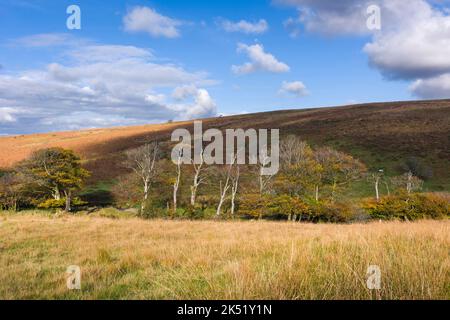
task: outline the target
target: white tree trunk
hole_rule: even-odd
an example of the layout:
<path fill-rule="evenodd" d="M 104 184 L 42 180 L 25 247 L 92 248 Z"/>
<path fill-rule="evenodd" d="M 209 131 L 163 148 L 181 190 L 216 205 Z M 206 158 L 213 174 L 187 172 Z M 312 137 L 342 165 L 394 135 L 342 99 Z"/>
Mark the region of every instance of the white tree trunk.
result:
<path fill-rule="evenodd" d="M 53 196 L 55 200 L 59 200 L 61 199 L 61 195 L 58 185 L 57 185 L 54 187 Z"/>
<path fill-rule="evenodd" d="M 173 186 L 173 213 L 176 214 L 177 206 L 177 195 L 179 187 L 181 175 L 182 154 L 180 151 L 177 162 L 177 176 Z"/>
<path fill-rule="evenodd" d="M 235 202 L 237 191 L 238 193 L 239 181 L 240 174 L 239 165 L 238 167 L 237 165 L 236 170 L 232 179 L 233 180 L 231 194 L 231 215 L 234 216 L 235 208 Z"/>
<path fill-rule="evenodd" d="M 70 212 L 71 210 L 71 197 L 72 195 L 70 190 L 66 191 L 64 191 L 65 195 L 65 210 L 66 212 Z"/>
<path fill-rule="evenodd" d="M 413 175 L 410 170 L 410 172 L 408 172 L 407 179 L 407 183 L 406 190 L 407 188 L 407 193 L 410 194 L 412 190 L 412 179 Z"/>
<path fill-rule="evenodd" d="M 197 186 L 193 185 L 191 187 L 191 197 L 190 202 L 191 206 L 194 206 L 196 201 Z"/>
<path fill-rule="evenodd" d="M 141 205 L 141 214 L 143 213 L 146 207 L 149 191 L 149 181 L 144 179 L 144 183 L 143 181 L 144 187 L 144 192 L 143 199 Z"/>
<path fill-rule="evenodd" d="M 221 208 L 225 200 L 226 196 L 226 194 L 229 188 L 230 173 L 228 170 L 227 177 L 225 183 L 225 184 L 222 189 L 222 181 L 220 181 L 220 185 L 221 193 L 219 203 L 216 212 L 216 216 L 220 216 L 221 212 Z"/>
<path fill-rule="evenodd" d="M 380 178 L 378 177 L 376 177 L 375 182 L 375 189 L 376 195 L 376 199 L 378 202 L 380 198 L 379 193 L 379 182 Z"/>
<path fill-rule="evenodd" d="M 195 164 L 194 161 L 192 162 L 194 167 L 195 174 L 194 175 L 193 183 L 191 187 L 191 200 L 190 202 L 192 206 L 194 206 L 196 201 L 196 196 L 199 185 L 201 184 L 203 179 L 201 176 L 202 169 L 204 162 L 203 153 L 203 149 L 200 155 L 200 164 Z"/>

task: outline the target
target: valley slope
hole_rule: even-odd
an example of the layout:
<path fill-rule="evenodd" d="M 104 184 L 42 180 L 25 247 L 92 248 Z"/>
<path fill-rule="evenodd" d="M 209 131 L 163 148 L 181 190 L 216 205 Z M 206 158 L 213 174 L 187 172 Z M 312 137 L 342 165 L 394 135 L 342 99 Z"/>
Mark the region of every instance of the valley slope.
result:
<path fill-rule="evenodd" d="M 407 159 L 416 158 L 432 169 L 433 175 L 426 184 L 426 189 L 440 191 L 450 191 L 450 100 L 437 100 L 435 101 L 416 101 L 377 103 L 324 108 L 287 110 L 204 119 L 204 129 L 215 127 L 220 129 L 237 128 L 280 128 L 280 135 L 296 134 L 313 145 L 327 145 L 351 154 L 365 162 L 369 168 L 384 168 L 389 176 L 402 173 L 402 167 Z M 28 156 L 32 152 L 42 148 L 58 146 L 75 150 L 81 155 L 86 165 L 93 173 L 90 183 L 112 180 L 124 172 L 121 161 L 123 151 L 140 145 L 150 140 L 168 140 L 173 129 L 180 127 L 192 129 L 192 122 L 175 122 L 173 123 L 76 131 L 3 137 L 0 140 L 0 167 L 9 167 Z"/>

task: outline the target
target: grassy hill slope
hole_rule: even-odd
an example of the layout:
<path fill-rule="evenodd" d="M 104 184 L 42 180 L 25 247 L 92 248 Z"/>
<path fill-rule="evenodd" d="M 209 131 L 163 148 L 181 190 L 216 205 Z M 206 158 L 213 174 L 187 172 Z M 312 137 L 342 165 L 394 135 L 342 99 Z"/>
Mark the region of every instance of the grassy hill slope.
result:
<path fill-rule="evenodd" d="M 222 129 L 233 128 L 279 128 L 281 135 L 295 134 L 314 145 L 328 145 L 351 154 L 359 158 L 371 168 L 384 168 L 389 176 L 404 172 L 402 166 L 408 158 L 414 157 L 418 159 L 432 170 L 433 176 L 426 184 L 427 190 L 450 190 L 450 100 L 438 100 L 436 101 L 415 101 L 366 104 L 326 108 L 289 110 L 204 119 L 204 129 L 211 127 Z M 164 140 L 168 139 L 172 130 L 178 127 L 192 128 L 192 122 L 180 122 L 168 124 L 113 128 L 5 137 L 0 138 L 0 167 L 8 167 L 21 160 L 35 150 L 52 146 L 59 146 L 72 149 L 80 153 L 86 162 L 86 166 L 93 171 L 92 184 L 113 179 L 124 171 L 120 164 L 122 151 L 142 144 L 152 139 Z"/>

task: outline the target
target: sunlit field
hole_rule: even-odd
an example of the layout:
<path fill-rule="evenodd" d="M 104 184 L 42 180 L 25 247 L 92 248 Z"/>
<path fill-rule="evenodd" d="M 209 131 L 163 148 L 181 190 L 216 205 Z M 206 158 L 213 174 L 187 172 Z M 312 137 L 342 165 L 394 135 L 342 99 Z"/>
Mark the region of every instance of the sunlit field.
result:
<path fill-rule="evenodd" d="M 149 221 L 136 218 L 116 219 L 82 216 L 7 215 L 2 213 L 0 220 L 0 298 L 5 299 L 399 299 L 450 299 L 449 251 L 450 247 L 450 221 L 423 221 L 411 223 L 391 222 L 343 225 L 253 221 L 220 222 L 210 221 Z M 66 270 L 69 265 L 78 265 L 81 269 L 81 290 L 68 290 L 66 283 L 67 277 Z M 368 265 L 379 265 L 382 274 L 380 290 L 368 290 L 366 283 Z"/>

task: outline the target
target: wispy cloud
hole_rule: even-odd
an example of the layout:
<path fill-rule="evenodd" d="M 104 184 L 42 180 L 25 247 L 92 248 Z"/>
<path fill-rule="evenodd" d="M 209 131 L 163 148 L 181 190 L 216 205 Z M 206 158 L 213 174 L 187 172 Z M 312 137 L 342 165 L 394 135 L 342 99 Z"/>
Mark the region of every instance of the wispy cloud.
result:
<path fill-rule="evenodd" d="M 15 39 L 10 41 L 9 44 L 14 45 L 26 47 L 53 47 L 60 46 L 58 47 L 67 46 L 75 46 L 79 44 L 85 43 L 88 41 L 80 38 L 76 38 L 71 35 L 67 33 L 44 33 L 40 34 L 36 34 Z"/>
<path fill-rule="evenodd" d="M 247 34 L 260 34 L 264 33 L 268 30 L 269 26 L 266 20 L 262 19 L 256 22 L 250 22 L 245 20 L 241 20 L 237 22 L 232 21 L 224 19 L 219 19 L 218 23 L 225 31 L 230 32 L 241 32 Z"/>

